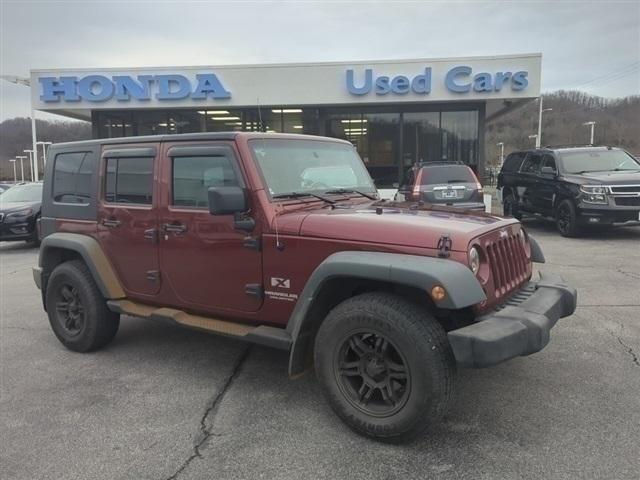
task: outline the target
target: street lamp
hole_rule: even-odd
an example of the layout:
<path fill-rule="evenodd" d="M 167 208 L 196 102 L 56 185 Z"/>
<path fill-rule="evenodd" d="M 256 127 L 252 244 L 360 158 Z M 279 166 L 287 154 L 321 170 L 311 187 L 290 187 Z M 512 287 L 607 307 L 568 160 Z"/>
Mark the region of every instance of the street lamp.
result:
<path fill-rule="evenodd" d="M 502 142 L 498 142 L 496 145 L 500 147 L 501 151 L 500 156 L 500 166 L 502 166 L 504 162 L 504 143 Z"/>
<path fill-rule="evenodd" d="M 529 139 L 535 139 L 536 141 L 536 148 L 539 148 L 539 141 L 538 143 L 539 136 L 537 134 L 533 134 L 528 136 Z"/>
<path fill-rule="evenodd" d="M 45 165 L 46 159 L 47 146 L 52 145 L 52 142 L 44 141 L 40 141 L 36 142 L 36 145 L 42 145 L 43 147 L 42 159 L 43 165 L 43 170 Z"/>
<path fill-rule="evenodd" d="M 13 164 L 14 178 L 14 182 L 17 182 L 16 165 L 15 166 L 16 160 L 16 158 L 8 160 Z"/>
<path fill-rule="evenodd" d="M 539 101 L 539 109 L 538 130 L 536 140 L 536 148 L 540 148 L 541 146 L 541 142 L 542 122 L 542 114 L 545 112 L 551 111 L 554 109 L 550 108 L 543 109 L 543 98 L 544 97 L 540 96 Z"/>
<path fill-rule="evenodd" d="M 6 75 L 2 75 L 0 78 L 1 79 L 14 84 L 26 86 L 31 87 L 30 79 L 21 77 Z M 31 104 L 31 119 L 32 139 L 32 143 L 33 151 L 37 151 L 37 144 L 36 127 L 35 112 Z M 33 176 L 37 180 L 38 176 L 37 165 Z"/>
<path fill-rule="evenodd" d="M 31 181 L 36 181 L 37 179 L 34 175 L 35 170 L 34 169 L 34 164 L 35 156 L 34 152 L 38 150 L 24 150 L 24 153 L 28 153 L 30 162 L 31 170 Z"/>
<path fill-rule="evenodd" d="M 589 121 L 584 123 L 583 122 L 583 126 L 589 126 L 591 127 L 590 138 L 590 145 L 592 146 L 594 143 L 594 132 L 595 126 L 597 122 L 593 121 Z"/>
<path fill-rule="evenodd" d="M 16 159 L 20 159 L 21 173 L 21 181 L 24 181 L 24 175 L 23 160 L 27 158 L 27 156 L 16 156 Z"/>

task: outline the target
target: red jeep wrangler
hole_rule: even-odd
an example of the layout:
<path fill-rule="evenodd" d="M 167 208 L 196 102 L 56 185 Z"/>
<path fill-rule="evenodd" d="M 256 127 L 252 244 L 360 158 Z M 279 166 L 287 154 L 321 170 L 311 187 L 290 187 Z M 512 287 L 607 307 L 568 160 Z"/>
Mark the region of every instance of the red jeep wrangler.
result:
<path fill-rule="evenodd" d="M 168 321 L 290 351 L 289 375 L 296 376 L 313 366 L 332 408 L 352 429 L 380 440 L 399 441 L 419 433 L 444 413 L 451 396 L 456 366 L 485 367 L 541 350 L 548 343 L 550 330 L 558 319 L 574 313 L 577 293 L 559 278 L 547 274 L 532 281 L 532 262 L 544 262 L 540 248 L 516 220 L 428 204 L 382 201 L 351 143 L 329 138 L 261 133 L 209 133 L 98 140 L 52 145 L 46 167 L 41 224 L 43 240 L 34 274 L 53 332 L 66 347 L 83 353 L 103 346 L 115 337 L 121 314 Z"/>

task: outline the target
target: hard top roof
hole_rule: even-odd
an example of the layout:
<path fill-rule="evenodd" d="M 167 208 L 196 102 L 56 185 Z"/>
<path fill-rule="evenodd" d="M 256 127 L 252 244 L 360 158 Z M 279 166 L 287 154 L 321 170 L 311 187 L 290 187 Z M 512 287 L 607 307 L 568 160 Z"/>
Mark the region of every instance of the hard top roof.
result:
<path fill-rule="evenodd" d="M 152 143 L 174 141 L 233 140 L 239 137 L 256 138 L 277 138 L 297 140 L 321 140 L 352 145 L 349 141 L 335 138 L 311 135 L 258 132 L 205 132 L 201 133 L 169 134 L 142 136 L 137 136 L 110 138 L 95 139 L 79 141 L 58 143 L 51 146 L 53 147 L 82 146 L 99 145 L 110 145 L 140 143 Z"/>

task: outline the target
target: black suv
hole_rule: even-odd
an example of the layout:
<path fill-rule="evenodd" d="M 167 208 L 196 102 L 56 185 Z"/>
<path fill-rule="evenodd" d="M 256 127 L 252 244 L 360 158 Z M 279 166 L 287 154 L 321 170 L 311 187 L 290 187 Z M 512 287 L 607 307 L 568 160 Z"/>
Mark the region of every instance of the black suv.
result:
<path fill-rule="evenodd" d="M 506 159 L 498 178 L 498 191 L 502 201 L 505 216 L 512 216 L 519 219 L 525 214 L 533 214 L 554 219 L 561 235 L 568 237 L 577 236 L 583 227 L 589 225 L 640 225 L 640 162 L 619 147 L 581 147 L 549 148 L 513 152 Z"/>

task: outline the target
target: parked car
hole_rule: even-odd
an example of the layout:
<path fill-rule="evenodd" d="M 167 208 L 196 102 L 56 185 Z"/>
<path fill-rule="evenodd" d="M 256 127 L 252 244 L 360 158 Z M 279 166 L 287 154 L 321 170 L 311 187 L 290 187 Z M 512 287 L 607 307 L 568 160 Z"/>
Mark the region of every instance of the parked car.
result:
<path fill-rule="evenodd" d="M 35 243 L 39 242 L 38 226 L 37 222 L 41 214 L 42 190 L 42 183 L 36 182 L 32 183 L 21 183 L 13 186 L 0 195 L 0 241 L 11 241 L 24 240 Z"/>
<path fill-rule="evenodd" d="M 483 200 L 483 188 L 473 171 L 470 167 L 460 162 L 430 162 L 428 163 L 419 163 L 408 169 L 404 177 L 405 181 L 401 185 L 395 198 L 399 201 L 420 201 L 431 204 L 447 205 L 463 209 L 485 211 L 485 206 Z"/>
<path fill-rule="evenodd" d="M 0 195 L 10 188 L 15 185 L 15 183 L 1 182 L 0 185 Z"/>
<path fill-rule="evenodd" d="M 640 162 L 619 147 L 584 147 L 548 148 L 513 152 L 506 158 L 498 179 L 498 189 L 503 203 L 504 215 L 519 218 L 530 213 L 555 221 L 561 236 L 572 237 L 579 235 L 585 226 L 606 225 L 640 225 Z"/>
<path fill-rule="evenodd" d="M 575 312 L 577 292 L 557 276 L 545 274 L 539 279 L 532 278 L 532 263 L 545 261 L 540 248 L 517 221 L 481 213 L 455 212 L 437 205 L 405 206 L 377 199 L 374 184 L 352 144 L 331 138 L 265 133 L 234 132 L 107 139 L 52 145 L 46 166 L 41 226 L 43 239 L 34 275 L 54 334 L 68 349 L 83 352 L 99 349 L 115 337 L 122 314 L 161 320 L 289 351 L 289 374 L 295 378 L 312 367 L 332 408 L 352 429 L 379 440 L 400 441 L 418 434 L 442 416 L 450 402 L 456 366 L 487 367 L 543 349 L 557 320 Z"/>

